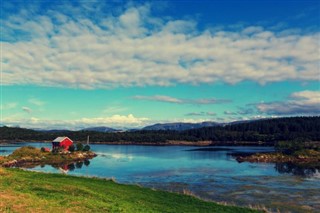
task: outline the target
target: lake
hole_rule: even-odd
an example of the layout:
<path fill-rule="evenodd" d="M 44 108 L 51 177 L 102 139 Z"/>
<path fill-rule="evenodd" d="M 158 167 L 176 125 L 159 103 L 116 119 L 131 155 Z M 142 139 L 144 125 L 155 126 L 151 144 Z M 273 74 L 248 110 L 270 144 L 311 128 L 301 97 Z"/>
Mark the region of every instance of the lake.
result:
<path fill-rule="evenodd" d="M 238 163 L 233 156 L 240 153 L 272 152 L 274 147 L 237 147 L 233 146 L 223 147 L 160 146 L 116 145 L 99 145 L 91 144 L 91 149 L 99 155 L 88 162 L 66 165 L 59 169 L 49 166 L 31 168 L 31 170 L 50 172 L 66 172 L 71 175 L 94 176 L 108 178 L 113 178 L 120 183 L 137 184 L 152 188 L 178 192 L 186 192 L 204 199 L 241 205 L 259 205 L 275 211 L 276 209 L 294 212 L 304 212 L 309 211 L 316 212 L 320 207 L 320 170 L 301 168 L 291 164 L 253 163 Z M 7 155 L 20 146 L 32 145 L 38 147 L 51 147 L 51 144 L 37 143 L 21 143 L 10 145 L 0 145 L 0 155 Z"/>

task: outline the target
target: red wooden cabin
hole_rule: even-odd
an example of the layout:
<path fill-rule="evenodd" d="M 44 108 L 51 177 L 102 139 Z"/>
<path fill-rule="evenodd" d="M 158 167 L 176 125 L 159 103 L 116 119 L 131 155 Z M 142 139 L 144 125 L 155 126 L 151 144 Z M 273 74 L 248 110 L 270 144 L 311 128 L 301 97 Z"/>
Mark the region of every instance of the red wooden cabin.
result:
<path fill-rule="evenodd" d="M 68 150 L 69 148 L 73 143 L 73 142 L 70 138 L 66 137 L 57 137 L 54 141 L 53 139 L 52 146 L 52 150 L 56 148 L 61 147 L 65 150 Z"/>

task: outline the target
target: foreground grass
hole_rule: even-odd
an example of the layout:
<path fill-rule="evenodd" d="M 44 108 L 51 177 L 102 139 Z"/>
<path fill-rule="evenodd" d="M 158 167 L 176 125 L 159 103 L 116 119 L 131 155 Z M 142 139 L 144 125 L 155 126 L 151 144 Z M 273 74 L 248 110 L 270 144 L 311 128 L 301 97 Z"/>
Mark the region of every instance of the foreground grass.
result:
<path fill-rule="evenodd" d="M 190 196 L 161 191 L 157 191 L 132 185 L 126 185 L 118 184 L 110 180 L 103 179 L 78 177 L 58 174 L 50 174 L 33 172 L 16 169 L 0 168 L 0 212 L 194 212 L 192 213 L 201 212 L 256 212 L 258 211 L 237 207 L 220 205 L 212 202 L 207 202 Z"/>

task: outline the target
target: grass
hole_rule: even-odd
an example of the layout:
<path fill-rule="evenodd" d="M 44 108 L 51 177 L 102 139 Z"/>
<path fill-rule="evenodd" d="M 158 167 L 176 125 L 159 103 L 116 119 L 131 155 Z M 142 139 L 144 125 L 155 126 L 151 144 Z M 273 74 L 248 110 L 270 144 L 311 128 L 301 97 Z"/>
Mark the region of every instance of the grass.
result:
<path fill-rule="evenodd" d="M 232 213 L 253 212 L 259 211 L 239 207 L 222 205 L 211 202 L 207 202 L 191 196 L 161 191 L 157 191 L 132 185 L 124 185 L 116 183 L 111 180 L 70 176 L 59 174 L 52 174 L 33 172 L 16 169 L 0 168 L 0 212 L 92 212 L 187 212 L 228 212 Z"/>

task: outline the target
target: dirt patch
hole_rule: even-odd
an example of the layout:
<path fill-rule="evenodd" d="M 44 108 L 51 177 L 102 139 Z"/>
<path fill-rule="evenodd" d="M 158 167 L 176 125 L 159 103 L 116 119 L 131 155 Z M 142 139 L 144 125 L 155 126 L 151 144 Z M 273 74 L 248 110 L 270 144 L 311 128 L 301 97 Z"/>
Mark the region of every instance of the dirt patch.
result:
<path fill-rule="evenodd" d="M 10 174 L 7 172 L 7 170 L 6 172 L 4 168 L 0 167 L 0 176 L 6 176 Z"/>
<path fill-rule="evenodd" d="M 25 201 L 30 199 L 27 196 L 21 195 L 8 191 L 0 191 L 0 212 L 25 212 L 27 205 L 23 203 L 21 203 L 21 201 Z"/>

